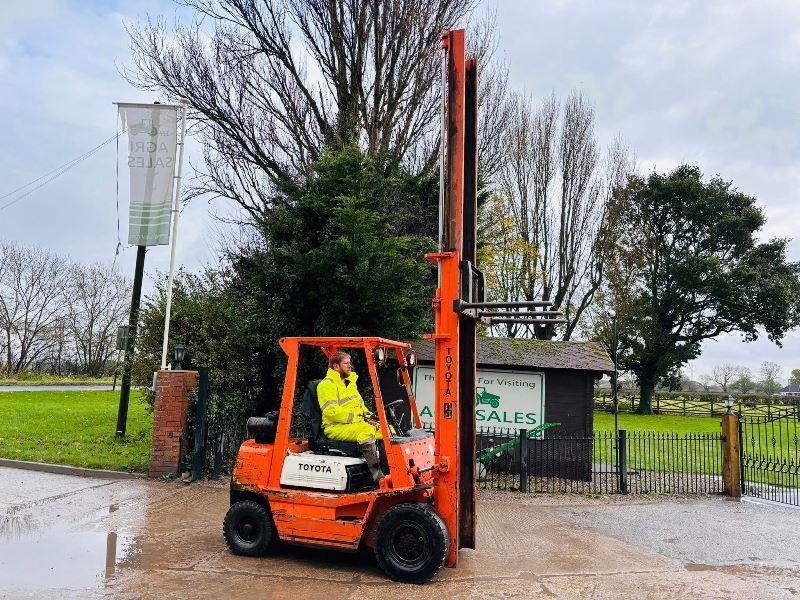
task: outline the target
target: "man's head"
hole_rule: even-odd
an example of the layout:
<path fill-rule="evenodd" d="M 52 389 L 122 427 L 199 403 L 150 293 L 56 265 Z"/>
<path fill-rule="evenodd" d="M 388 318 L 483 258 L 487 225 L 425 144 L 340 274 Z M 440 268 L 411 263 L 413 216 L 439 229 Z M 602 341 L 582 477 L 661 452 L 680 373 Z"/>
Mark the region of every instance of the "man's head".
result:
<path fill-rule="evenodd" d="M 329 360 L 329 367 L 340 374 L 341 378 L 347 378 L 352 371 L 351 357 L 347 353 L 339 351 L 332 355 Z"/>

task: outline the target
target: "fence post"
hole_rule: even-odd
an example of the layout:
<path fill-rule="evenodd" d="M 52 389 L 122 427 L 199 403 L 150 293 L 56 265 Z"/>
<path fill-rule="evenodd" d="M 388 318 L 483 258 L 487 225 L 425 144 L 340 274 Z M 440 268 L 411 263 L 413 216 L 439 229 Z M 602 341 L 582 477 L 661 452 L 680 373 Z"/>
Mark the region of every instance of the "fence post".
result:
<path fill-rule="evenodd" d="M 657 414 L 661 414 L 660 407 L 660 396 L 656 395 L 656 412 Z"/>
<path fill-rule="evenodd" d="M 721 425 L 722 429 L 723 453 L 723 485 L 724 493 L 729 496 L 736 499 L 740 498 L 742 494 L 741 475 L 741 468 L 739 419 L 738 415 L 731 413 L 722 415 Z"/>
<path fill-rule="evenodd" d="M 627 431 L 620 428 L 617 440 L 617 467 L 619 486 L 619 490 L 621 494 L 628 494 L 628 477 L 627 454 Z"/>
<path fill-rule="evenodd" d="M 194 451 L 192 465 L 192 478 L 196 480 L 201 478 L 206 461 L 206 430 L 207 414 L 209 398 L 209 383 L 208 370 L 202 367 L 198 369 L 199 373 L 199 378 L 198 395 L 196 409 L 194 440 Z"/>
<path fill-rule="evenodd" d="M 527 492 L 528 484 L 528 475 L 529 471 L 528 464 L 528 445 L 527 430 L 522 428 L 519 432 L 520 439 L 519 444 L 519 475 L 520 479 L 519 488 L 519 492 Z"/>
<path fill-rule="evenodd" d="M 683 416 L 686 416 L 686 397 L 684 396 L 682 396 L 682 408 Z"/>

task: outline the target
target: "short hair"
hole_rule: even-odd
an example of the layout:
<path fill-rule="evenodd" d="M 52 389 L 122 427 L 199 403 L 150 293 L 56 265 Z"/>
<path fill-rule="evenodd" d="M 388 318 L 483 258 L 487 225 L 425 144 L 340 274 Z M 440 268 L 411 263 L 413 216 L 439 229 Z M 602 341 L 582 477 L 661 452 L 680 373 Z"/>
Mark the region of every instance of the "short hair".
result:
<path fill-rule="evenodd" d="M 334 365 L 340 365 L 344 358 L 350 358 L 350 354 L 340 351 L 335 352 L 329 359 L 329 368 L 333 369 Z"/>

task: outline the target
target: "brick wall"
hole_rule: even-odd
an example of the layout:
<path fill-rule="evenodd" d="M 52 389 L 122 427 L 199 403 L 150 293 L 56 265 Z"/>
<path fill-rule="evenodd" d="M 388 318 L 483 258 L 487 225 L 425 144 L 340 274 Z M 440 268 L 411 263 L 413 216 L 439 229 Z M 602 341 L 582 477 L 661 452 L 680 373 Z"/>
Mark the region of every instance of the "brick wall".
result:
<path fill-rule="evenodd" d="M 177 475 L 183 456 L 186 452 L 186 424 L 189 392 L 197 387 L 198 375 L 196 371 L 176 370 L 178 371 L 163 370 L 158 372 L 156 382 L 156 394 L 153 418 L 153 435 L 151 453 L 151 462 L 148 476 L 152 478 L 170 474 Z"/>

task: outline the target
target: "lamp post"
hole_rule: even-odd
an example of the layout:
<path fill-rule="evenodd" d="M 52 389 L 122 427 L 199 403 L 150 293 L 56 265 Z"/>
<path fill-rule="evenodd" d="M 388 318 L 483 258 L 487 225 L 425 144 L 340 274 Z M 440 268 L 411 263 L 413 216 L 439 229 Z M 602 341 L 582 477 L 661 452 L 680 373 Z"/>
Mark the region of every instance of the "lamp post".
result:
<path fill-rule="evenodd" d="M 173 352 L 174 363 L 173 368 L 175 370 L 181 370 L 185 359 L 186 347 L 181 341 L 175 345 Z"/>
<path fill-rule="evenodd" d="M 728 394 L 722 398 L 725 405 L 726 409 L 725 415 L 733 415 L 733 409 L 735 402 L 734 397 Z"/>
<path fill-rule="evenodd" d="M 614 418 L 615 436 L 619 437 L 618 406 L 618 357 L 617 353 L 618 345 L 618 326 L 617 315 L 614 310 L 609 310 L 609 316 L 612 322 L 612 355 L 614 368 L 612 382 L 612 401 Z"/>

